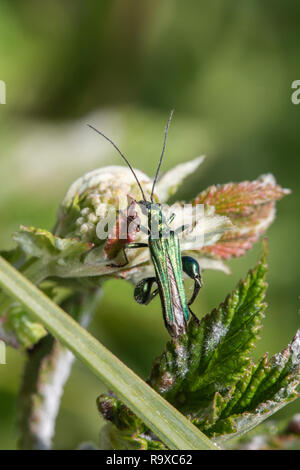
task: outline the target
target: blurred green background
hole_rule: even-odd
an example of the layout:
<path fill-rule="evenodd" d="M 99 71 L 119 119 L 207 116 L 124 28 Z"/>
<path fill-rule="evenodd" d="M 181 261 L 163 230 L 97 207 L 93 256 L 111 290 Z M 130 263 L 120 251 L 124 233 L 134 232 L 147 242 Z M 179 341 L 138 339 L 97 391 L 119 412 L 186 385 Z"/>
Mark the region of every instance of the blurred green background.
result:
<path fill-rule="evenodd" d="M 210 184 L 253 179 L 263 173 L 272 172 L 282 186 L 291 188 L 294 193 L 278 204 L 278 217 L 268 232 L 270 249 L 268 307 L 264 331 L 255 354 L 274 353 L 286 345 L 299 325 L 299 202 L 300 141 L 299 136 L 300 107 L 291 103 L 291 83 L 299 77 L 299 24 L 300 4 L 294 1 L 234 0 L 189 1 L 173 0 L 72 0 L 26 0 L 2 0 L 0 8 L 0 77 L 7 85 L 7 104 L 0 107 L 0 248 L 12 247 L 11 234 L 22 224 L 50 229 L 54 224 L 57 208 L 71 182 L 86 171 L 108 164 L 120 164 L 119 158 L 107 144 L 94 136 L 85 124 L 92 123 L 116 140 L 135 166 L 153 176 L 161 148 L 164 126 L 171 107 L 176 110 L 170 131 L 164 169 L 204 153 L 208 159 L 180 190 L 180 197 L 187 200 Z M 160 312 L 158 299 L 145 309 L 134 302 L 132 286 L 123 281 L 109 281 L 105 287 L 104 299 L 90 329 L 100 340 L 140 375 L 146 378 L 153 359 L 161 352 L 167 339 Z M 105 388 L 77 361 L 64 396 L 57 424 L 55 448 L 71 449 L 84 440 L 96 441 L 102 423 L 96 411 L 95 399 Z M 24 359 L 20 352 L 8 350 L 7 366 L 0 366 L 0 449 L 16 448 L 15 412 L 17 391 Z M 259 244 L 245 258 L 230 262 L 232 277 L 218 272 L 205 272 L 204 285 L 195 310 L 201 316 L 218 304 L 255 262 L 261 249 Z M 300 400 L 281 411 L 276 417 L 287 417 L 300 410 Z"/>

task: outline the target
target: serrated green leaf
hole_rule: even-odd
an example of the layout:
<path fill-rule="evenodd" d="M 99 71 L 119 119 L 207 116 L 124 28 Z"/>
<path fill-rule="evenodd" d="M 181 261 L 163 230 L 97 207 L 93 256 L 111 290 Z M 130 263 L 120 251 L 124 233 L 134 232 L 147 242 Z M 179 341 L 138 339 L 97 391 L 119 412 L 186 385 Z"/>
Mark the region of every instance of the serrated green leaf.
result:
<path fill-rule="evenodd" d="M 250 364 L 250 354 L 261 328 L 261 323 L 266 305 L 263 301 L 267 285 L 265 280 L 267 269 L 265 254 L 255 268 L 248 273 L 245 281 L 240 281 L 237 287 L 218 308 L 200 320 L 200 326 L 193 318 L 189 323 L 187 335 L 168 343 L 166 350 L 155 364 L 148 382 L 167 399 L 186 414 L 193 413 L 212 401 L 216 392 L 227 389 L 239 379 Z"/>
<path fill-rule="evenodd" d="M 296 390 L 300 382 L 300 329 L 299 329 L 291 344 L 281 352 L 268 360 L 266 354 L 257 365 L 252 364 L 251 367 L 233 387 L 226 396 L 219 398 L 216 393 L 214 399 L 214 403 L 218 400 L 223 404 L 219 408 L 214 420 L 203 419 L 204 415 L 198 417 L 192 420 L 194 424 L 206 433 L 210 437 L 222 436 L 220 440 L 225 440 L 233 436 L 227 435 L 233 433 L 235 438 L 251 429 L 273 414 L 281 408 L 287 403 L 296 399 L 299 395 Z"/>
<path fill-rule="evenodd" d="M 281 352 L 270 359 L 265 355 L 258 364 L 254 364 L 250 357 L 250 353 L 258 336 L 265 308 L 264 297 L 267 284 L 265 280 L 267 268 L 265 253 L 255 268 L 251 270 L 244 281 L 240 281 L 237 287 L 218 308 L 201 320 L 199 325 L 193 318 L 189 323 L 187 334 L 168 343 L 165 351 L 153 366 L 149 381 L 150 385 L 179 409 L 204 433 L 218 442 L 239 436 L 256 426 L 289 402 L 297 398 L 296 388 L 300 381 L 300 329 L 290 345 Z M 133 443 L 135 435 L 140 435 L 142 423 L 137 421 L 121 402 L 114 399 L 113 407 L 106 408 L 114 411 L 110 415 L 100 409 L 103 416 L 114 424 L 114 435 L 121 439 L 123 435 Z M 141 434 L 147 436 L 147 428 Z M 156 436 L 150 436 L 154 441 Z"/>

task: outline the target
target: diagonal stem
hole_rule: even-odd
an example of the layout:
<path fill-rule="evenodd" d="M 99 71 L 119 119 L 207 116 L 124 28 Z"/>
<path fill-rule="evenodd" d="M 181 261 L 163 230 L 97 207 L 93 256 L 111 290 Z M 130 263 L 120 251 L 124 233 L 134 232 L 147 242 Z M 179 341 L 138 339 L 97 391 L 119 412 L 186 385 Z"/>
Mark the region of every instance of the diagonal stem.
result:
<path fill-rule="evenodd" d="M 121 399 L 170 449 L 195 450 L 218 450 L 217 446 L 171 405 L 158 394 L 139 377 L 59 307 L 0 256 L 0 284 L 7 293 L 21 302 L 32 314 L 37 319 L 42 322 L 47 329 L 68 348 L 101 380 L 118 395 Z"/>

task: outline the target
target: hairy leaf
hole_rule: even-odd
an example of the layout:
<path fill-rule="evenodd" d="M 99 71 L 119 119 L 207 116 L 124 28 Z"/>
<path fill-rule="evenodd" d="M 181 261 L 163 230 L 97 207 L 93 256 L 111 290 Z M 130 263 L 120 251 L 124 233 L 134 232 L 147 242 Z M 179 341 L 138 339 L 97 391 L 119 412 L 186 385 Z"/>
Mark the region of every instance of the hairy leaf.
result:
<path fill-rule="evenodd" d="M 205 247 L 200 251 L 215 258 L 224 259 L 228 259 L 244 255 L 247 250 L 251 249 L 253 245 L 269 226 L 273 222 L 275 215 L 275 202 L 291 192 L 287 189 L 284 189 L 277 185 L 272 175 L 264 175 L 252 182 L 247 181 L 240 183 L 230 183 L 222 185 L 212 186 L 199 194 L 192 204 L 202 204 L 214 206 L 217 214 L 229 217 L 235 227 L 232 231 L 224 233 L 217 243 L 210 246 Z"/>
<path fill-rule="evenodd" d="M 296 388 L 300 381 L 299 367 L 300 361 L 300 329 L 289 346 L 269 360 L 266 354 L 257 365 L 253 363 L 250 354 L 258 337 L 265 308 L 264 297 L 267 285 L 265 280 L 267 269 L 266 250 L 255 268 L 249 272 L 245 280 L 239 282 L 236 288 L 216 310 L 202 318 L 199 324 L 193 317 L 189 323 L 187 334 L 168 342 L 165 352 L 156 360 L 150 375 L 149 384 L 192 421 L 201 431 L 218 442 L 237 437 L 251 429 L 298 396 Z M 98 404 L 103 417 L 112 423 L 103 432 L 107 443 L 114 442 L 115 448 L 132 449 L 141 445 L 140 438 L 151 439 L 151 444 L 147 440 L 147 445 L 157 445 L 157 439 L 120 401 L 110 397 L 100 397 Z"/>
<path fill-rule="evenodd" d="M 256 365 L 252 364 L 237 383 L 226 393 L 216 392 L 213 401 L 208 408 L 191 421 L 210 437 L 222 436 L 221 441 L 232 437 L 231 432 L 236 437 L 246 432 L 256 426 L 285 405 L 299 396 L 296 389 L 300 382 L 300 328 L 292 342 L 281 352 L 275 355 L 269 360 L 266 354 Z"/>

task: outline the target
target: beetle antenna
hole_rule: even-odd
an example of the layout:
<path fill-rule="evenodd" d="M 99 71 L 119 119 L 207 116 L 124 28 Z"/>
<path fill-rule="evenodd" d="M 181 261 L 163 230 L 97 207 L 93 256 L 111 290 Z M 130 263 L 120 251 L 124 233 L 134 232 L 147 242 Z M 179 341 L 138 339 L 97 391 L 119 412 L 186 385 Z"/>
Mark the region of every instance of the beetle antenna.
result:
<path fill-rule="evenodd" d="M 120 155 L 126 163 L 130 169 L 136 180 L 139 187 L 144 201 L 146 202 L 145 194 L 144 193 L 141 185 L 138 179 L 136 174 L 133 169 L 131 165 L 127 159 L 114 142 L 108 137 L 91 125 L 87 123 L 88 127 L 89 127 L 103 137 L 109 142 L 110 142 Z"/>
<path fill-rule="evenodd" d="M 165 129 L 165 133 L 163 147 L 159 163 L 157 169 L 153 184 L 151 194 L 151 198 L 150 196 L 151 202 L 153 202 L 153 197 L 155 185 L 157 181 L 159 173 L 163 158 L 166 146 L 167 136 L 168 131 L 169 127 L 174 111 L 174 109 L 172 109 L 169 116 L 167 124 Z"/>

